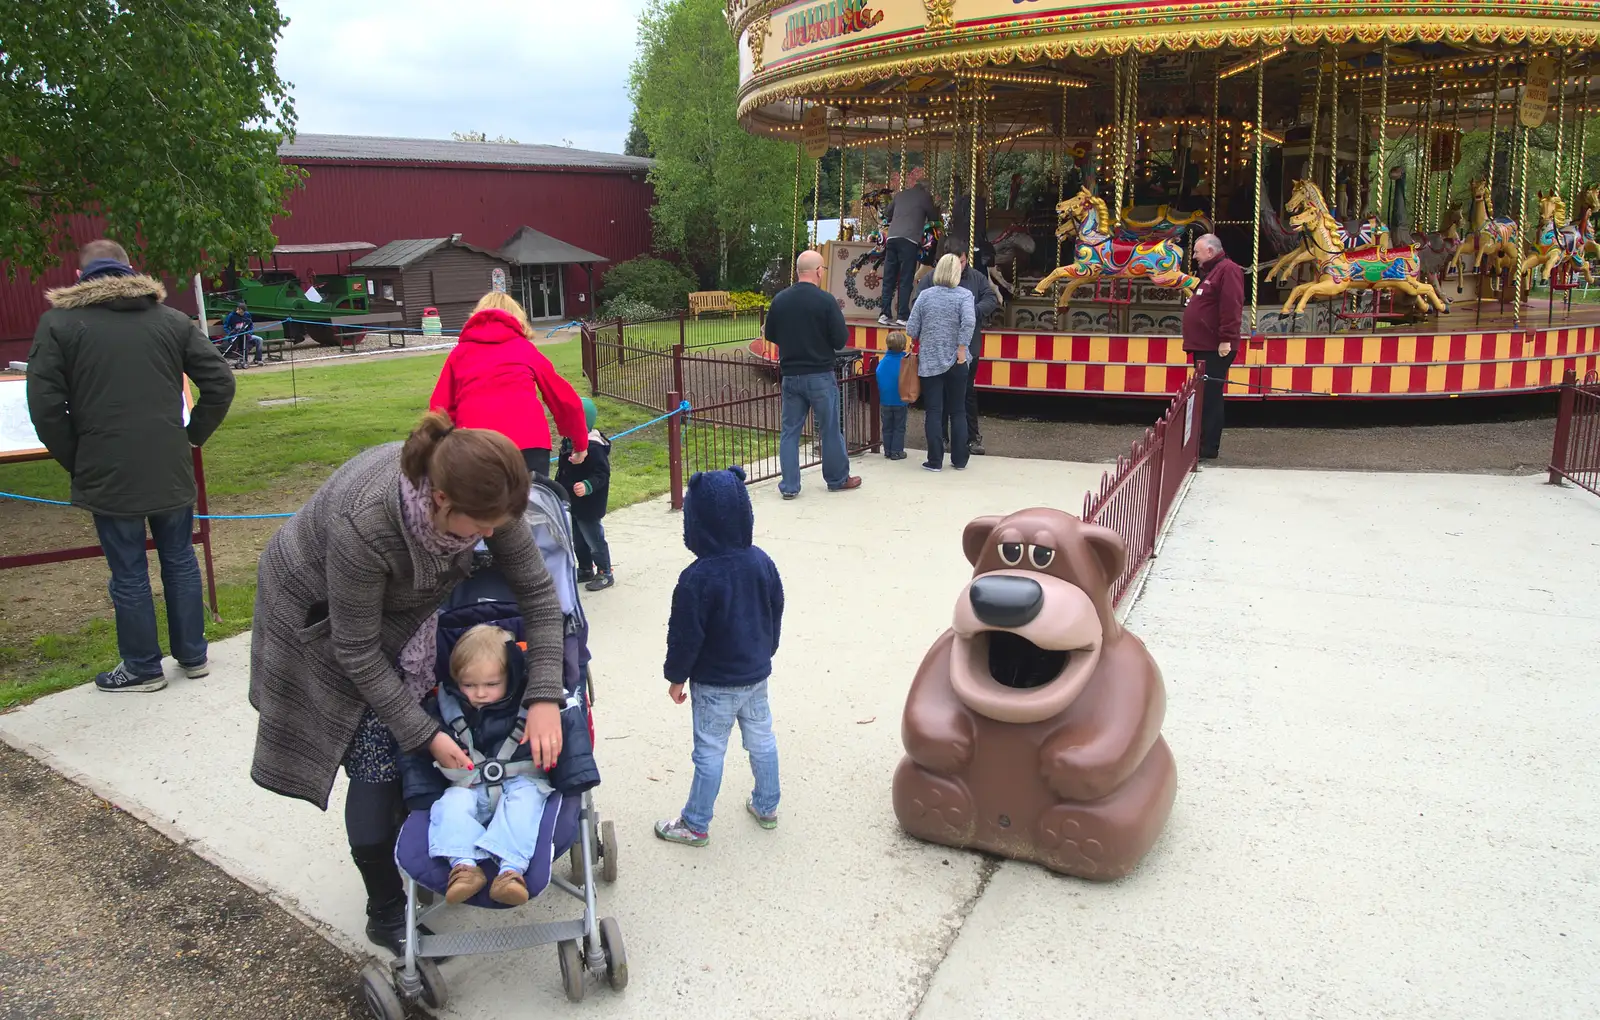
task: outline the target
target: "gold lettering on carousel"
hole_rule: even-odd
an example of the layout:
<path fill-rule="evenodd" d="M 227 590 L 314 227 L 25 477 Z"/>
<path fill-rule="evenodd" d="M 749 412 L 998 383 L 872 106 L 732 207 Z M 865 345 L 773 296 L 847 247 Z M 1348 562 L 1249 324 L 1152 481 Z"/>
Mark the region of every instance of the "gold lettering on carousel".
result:
<path fill-rule="evenodd" d="M 830 2 L 816 4 L 791 13 L 786 18 L 782 49 L 786 51 L 861 31 L 875 26 L 883 20 L 884 12 L 867 7 L 866 0 L 830 0 Z"/>

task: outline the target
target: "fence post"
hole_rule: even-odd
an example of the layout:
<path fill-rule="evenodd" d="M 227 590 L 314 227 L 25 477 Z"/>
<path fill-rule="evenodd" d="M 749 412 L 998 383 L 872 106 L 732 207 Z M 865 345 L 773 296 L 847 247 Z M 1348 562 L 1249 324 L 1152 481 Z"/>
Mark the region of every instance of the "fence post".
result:
<path fill-rule="evenodd" d="M 1149 475 L 1150 484 L 1146 510 L 1147 522 L 1142 555 L 1152 556 L 1161 526 L 1161 513 L 1168 424 L 1159 421 L 1155 427 L 1154 448 L 1148 454 L 1153 464 L 1153 468 Z"/>
<path fill-rule="evenodd" d="M 202 452 L 199 447 L 192 447 L 192 461 L 196 484 L 199 535 L 202 548 L 211 615 L 214 622 L 221 622 L 214 566 L 207 491 Z"/>
<path fill-rule="evenodd" d="M 758 306 L 758 335 L 761 340 L 765 338 L 764 330 L 765 322 L 765 306 Z"/>
<path fill-rule="evenodd" d="M 687 312 L 681 309 L 678 314 L 679 324 L 679 342 L 680 347 L 686 344 L 686 320 Z"/>
<path fill-rule="evenodd" d="M 1575 369 L 1569 369 L 1564 375 L 1560 393 L 1559 406 L 1548 476 L 1548 484 L 1561 485 L 1566 470 L 1571 427 L 1575 406 L 1577 378 Z"/>
<path fill-rule="evenodd" d="M 582 354 L 582 370 L 591 387 L 591 396 L 598 396 L 597 363 L 597 353 L 595 347 L 595 339 L 592 327 L 587 322 L 580 327 L 580 338 Z"/>
<path fill-rule="evenodd" d="M 620 315 L 616 320 L 617 342 L 618 353 L 617 354 L 617 363 L 620 367 L 625 361 L 625 340 L 624 319 Z"/>
<path fill-rule="evenodd" d="M 672 347 L 672 369 L 673 387 L 678 396 L 671 398 L 667 410 L 678 406 L 678 402 L 683 399 L 682 395 L 687 392 L 684 382 L 684 367 L 685 344 L 681 341 Z"/>
<path fill-rule="evenodd" d="M 669 483 L 671 506 L 674 511 L 683 509 L 683 475 L 684 471 L 682 441 L 682 414 L 673 413 L 667 420 L 669 451 Z M 681 391 L 675 391 L 668 394 L 670 407 L 674 409 L 679 408 L 682 400 Z"/>

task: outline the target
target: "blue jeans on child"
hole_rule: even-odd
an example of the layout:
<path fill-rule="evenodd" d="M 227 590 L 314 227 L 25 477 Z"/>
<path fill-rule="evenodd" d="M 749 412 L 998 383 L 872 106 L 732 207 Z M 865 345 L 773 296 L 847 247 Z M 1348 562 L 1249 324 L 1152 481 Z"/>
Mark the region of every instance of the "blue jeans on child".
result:
<path fill-rule="evenodd" d="M 582 569 L 594 568 L 603 573 L 611 573 L 612 567 L 608 543 L 606 539 L 602 519 L 582 519 L 574 517 L 572 521 L 573 525 L 575 551 L 578 567 Z"/>
<path fill-rule="evenodd" d="M 448 859 L 453 863 L 478 860 L 491 856 L 499 860 L 503 868 L 525 873 L 536 844 L 545 804 L 553 789 L 545 781 L 515 775 L 504 780 L 498 806 L 491 813 L 487 787 L 450 787 L 430 809 L 429 852 L 431 856 Z"/>
<path fill-rule="evenodd" d="M 95 527 L 111 574 L 108 590 L 113 603 L 119 655 L 128 670 L 138 677 L 153 677 L 163 674 L 162 659 L 146 551 L 145 528 L 147 519 L 160 566 L 171 651 L 181 666 L 196 666 L 206 661 L 208 652 L 201 573 L 192 544 L 193 508 L 139 517 L 94 516 Z"/>
<path fill-rule="evenodd" d="M 736 720 L 740 728 L 743 746 L 748 753 L 754 777 L 753 805 L 762 816 L 775 815 L 780 795 L 777 748 L 768 698 L 768 682 L 734 688 L 691 683 L 690 688 L 694 733 L 693 761 L 695 769 L 689 797 L 681 815 L 686 826 L 698 833 L 708 832 L 720 786 L 729 739 Z"/>
<path fill-rule="evenodd" d="M 880 407 L 881 427 L 881 439 L 883 450 L 886 455 L 898 455 L 904 452 L 909 408 L 905 405 L 893 406 L 884 405 Z"/>

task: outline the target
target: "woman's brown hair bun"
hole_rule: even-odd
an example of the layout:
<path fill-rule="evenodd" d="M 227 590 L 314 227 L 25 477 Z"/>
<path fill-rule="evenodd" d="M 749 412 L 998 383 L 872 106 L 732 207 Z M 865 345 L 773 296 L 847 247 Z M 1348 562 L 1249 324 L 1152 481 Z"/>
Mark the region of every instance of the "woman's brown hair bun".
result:
<path fill-rule="evenodd" d="M 401 455 L 401 470 L 414 485 L 428 479 L 435 490 L 444 494 L 454 510 L 483 522 L 519 518 L 526 508 L 531 479 L 522 454 L 507 437 L 491 430 L 455 427 L 448 416 L 439 410 L 426 413 L 404 444 Z"/>

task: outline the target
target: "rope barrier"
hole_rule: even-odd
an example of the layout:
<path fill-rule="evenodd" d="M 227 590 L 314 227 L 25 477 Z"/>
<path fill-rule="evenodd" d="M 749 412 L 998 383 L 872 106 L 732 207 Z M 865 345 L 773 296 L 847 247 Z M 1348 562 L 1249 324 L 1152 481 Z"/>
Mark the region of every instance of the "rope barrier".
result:
<path fill-rule="evenodd" d="M 194 520 L 225 521 L 284 519 L 294 516 L 294 512 L 254 514 L 194 514 Z M 687 416 L 692 410 L 691 402 L 684 400 L 674 409 L 638 425 L 629 428 L 610 437 L 614 441 L 680 414 Z M 35 497 L 0 490 L 0 499 L 4 499 L 33 504 L 60 507 L 70 507 L 74 505 L 69 502 Z"/>
<path fill-rule="evenodd" d="M 1247 382 L 1236 382 L 1226 377 L 1218 378 L 1203 374 L 1201 378 L 1203 382 L 1216 381 L 1223 382 L 1225 388 L 1232 386 L 1251 388 L 1259 392 L 1266 392 L 1313 397 L 1336 397 L 1340 395 L 1330 391 L 1320 391 L 1302 390 L 1266 385 L 1257 385 Z"/>

